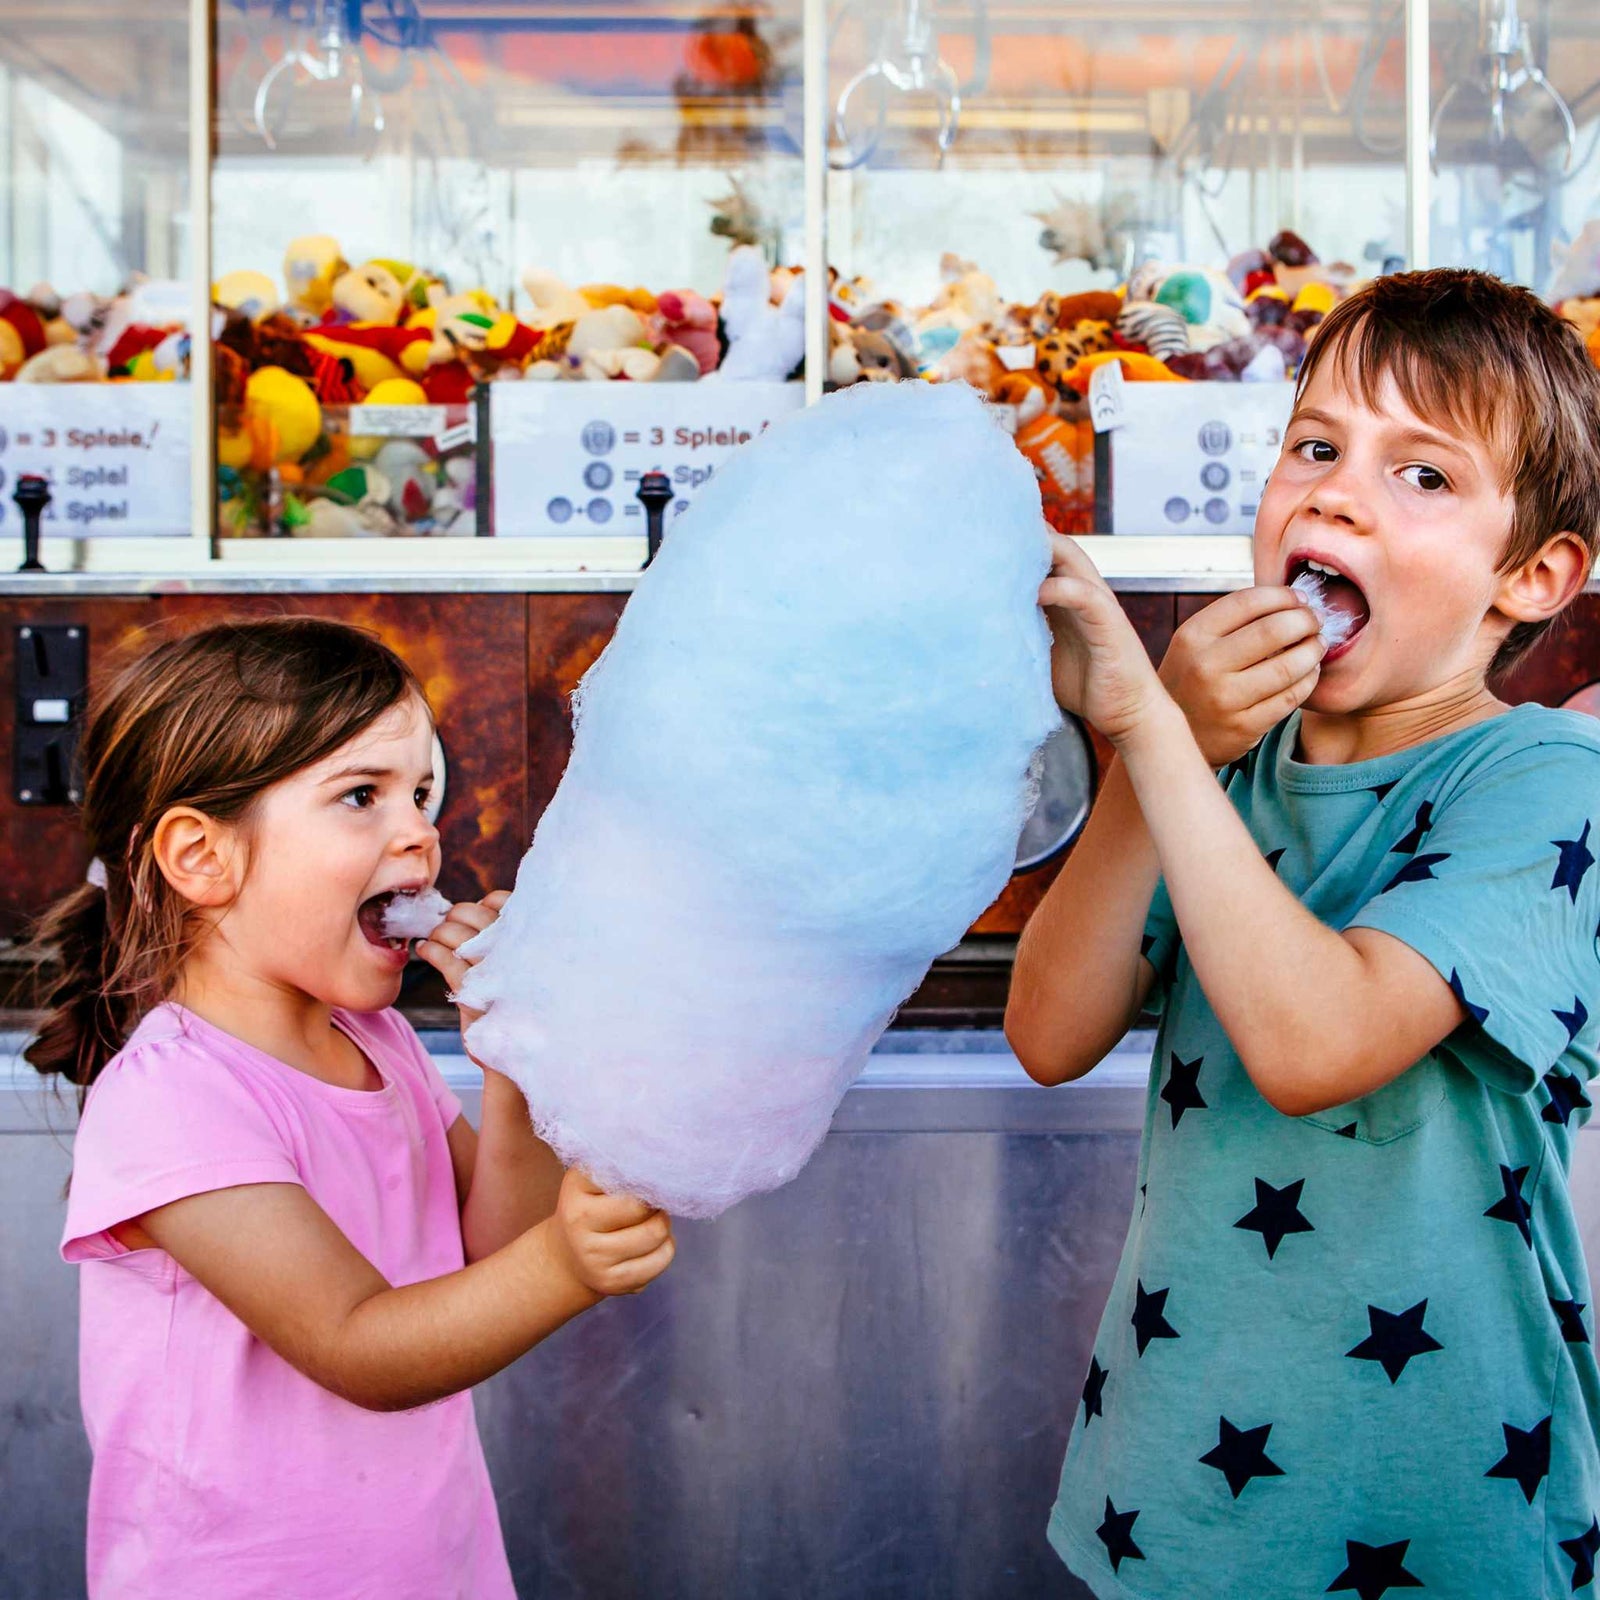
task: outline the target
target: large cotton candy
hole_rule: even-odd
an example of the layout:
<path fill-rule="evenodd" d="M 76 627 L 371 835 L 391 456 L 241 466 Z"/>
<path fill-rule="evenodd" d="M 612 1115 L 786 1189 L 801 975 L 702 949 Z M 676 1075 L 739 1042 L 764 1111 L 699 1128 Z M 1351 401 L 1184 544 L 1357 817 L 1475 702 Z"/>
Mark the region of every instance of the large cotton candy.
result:
<path fill-rule="evenodd" d="M 581 684 L 574 752 L 498 922 L 468 949 L 483 952 L 460 997 L 486 1013 L 467 1033 L 473 1055 L 517 1080 L 545 1139 L 599 1182 L 691 1217 L 709 1217 L 798 1173 L 897 1006 L 1004 886 L 1029 802 L 1030 757 L 1060 720 L 1050 690 L 1047 631 L 1035 599 L 1050 556 L 1034 475 L 975 394 L 961 385 L 859 385 L 796 415 L 739 451 L 674 525 L 602 657 Z"/>

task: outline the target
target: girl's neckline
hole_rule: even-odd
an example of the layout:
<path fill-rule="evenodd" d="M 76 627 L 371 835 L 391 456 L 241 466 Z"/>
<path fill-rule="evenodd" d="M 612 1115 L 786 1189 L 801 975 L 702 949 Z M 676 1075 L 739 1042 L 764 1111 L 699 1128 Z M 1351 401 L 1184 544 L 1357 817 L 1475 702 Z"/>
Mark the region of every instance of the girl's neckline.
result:
<path fill-rule="evenodd" d="M 1283 723 L 1276 759 L 1276 771 L 1280 787 L 1301 791 L 1330 793 L 1368 789 L 1403 775 L 1421 760 L 1452 745 L 1530 712 L 1547 708 L 1522 703 L 1491 716 L 1384 755 L 1346 763 L 1306 763 L 1295 757 L 1302 714 L 1297 710 Z"/>
<path fill-rule="evenodd" d="M 173 1001 L 164 1001 L 161 1008 L 172 1014 L 180 1031 L 208 1033 L 279 1073 L 292 1074 L 295 1082 L 309 1085 L 316 1091 L 348 1105 L 385 1103 L 394 1093 L 394 1080 L 360 1036 L 349 1014 L 336 1007 L 331 1014 L 331 1022 L 360 1052 L 380 1080 L 380 1087 L 373 1089 L 351 1088 L 331 1083 L 299 1068 L 244 1040 Z"/>

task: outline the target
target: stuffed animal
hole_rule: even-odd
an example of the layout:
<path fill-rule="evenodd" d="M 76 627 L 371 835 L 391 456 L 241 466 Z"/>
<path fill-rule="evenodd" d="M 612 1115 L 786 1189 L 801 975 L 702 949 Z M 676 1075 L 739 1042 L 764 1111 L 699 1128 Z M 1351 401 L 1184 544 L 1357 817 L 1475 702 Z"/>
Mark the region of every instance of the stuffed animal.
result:
<path fill-rule="evenodd" d="M 1009 407 L 1014 414 L 1014 432 L 1018 432 L 1055 407 L 1056 392 L 1039 373 L 1032 371 L 1007 372 L 995 386 L 991 398 L 998 405 Z"/>
<path fill-rule="evenodd" d="M 279 312 L 283 308 L 275 284 L 265 273 L 242 270 L 222 275 L 212 287 L 212 303 L 230 311 L 236 311 L 254 322 Z"/>
<path fill-rule="evenodd" d="M 1576 328 L 1595 364 L 1600 366 L 1600 294 L 1586 297 L 1566 299 L 1555 307 L 1562 317 Z"/>
<path fill-rule="evenodd" d="M 669 290 L 658 297 L 656 314 L 660 340 L 688 351 L 696 359 L 698 374 L 703 375 L 716 370 L 721 358 L 721 348 L 717 333 L 718 316 L 716 310 L 707 299 L 692 290 Z"/>
<path fill-rule="evenodd" d="M 616 305 L 586 312 L 574 323 L 565 351 L 567 370 L 573 375 L 594 381 L 622 377 L 642 382 L 654 376 L 659 360 L 650 346 L 645 323 L 641 316 L 626 305 Z"/>
<path fill-rule="evenodd" d="M 373 260 L 342 272 L 331 286 L 329 307 L 323 318 L 324 324 L 399 325 L 414 307 L 409 297 L 410 281 L 402 282 L 390 263 Z M 415 276 L 413 268 L 406 271 Z"/>
<path fill-rule="evenodd" d="M 42 352 L 48 344 L 44 322 L 34 308 L 23 298 L 8 290 L 0 289 L 0 378 L 12 378 L 26 361 Z"/>
<path fill-rule="evenodd" d="M 582 286 L 579 292 L 592 309 L 606 309 L 619 305 L 627 307 L 642 317 L 650 317 L 657 309 L 657 297 L 645 288 L 626 288 L 617 284 L 597 283 Z"/>
<path fill-rule="evenodd" d="M 331 307 L 333 282 L 348 269 L 338 242 L 328 235 L 308 235 L 292 240 L 286 250 L 283 265 L 287 308 L 302 321 L 318 322 Z"/>
<path fill-rule="evenodd" d="M 935 365 L 929 375 L 937 381 L 964 381 L 986 396 L 992 396 L 1007 372 L 992 343 L 977 333 L 969 333 L 962 336 L 952 350 Z"/>
<path fill-rule="evenodd" d="M 803 360 L 805 348 L 804 296 L 798 283 L 792 285 L 780 306 L 771 305 L 768 268 L 758 249 L 739 245 L 729 254 L 720 313 L 729 348 L 715 376 L 722 379 L 786 379 Z"/>
<path fill-rule="evenodd" d="M 103 381 L 106 375 L 96 357 L 77 345 L 56 344 L 50 345 L 24 362 L 14 375 L 17 383 L 86 383 Z"/>
<path fill-rule="evenodd" d="M 527 322 L 536 328 L 547 329 L 575 322 L 578 318 L 594 308 L 583 295 L 570 288 L 554 274 L 540 269 L 529 269 L 523 273 L 521 283 L 533 306 L 533 313 Z"/>
<path fill-rule="evenodd" d="M 1114 349 L 1110 324 L 1085 320 L 1070 332 L 1051 333 L 1035 345 L 1035 368 L 1041 380 L 1064 399 L 1069 386 L 1068 378 L 1088 356 Z"/>

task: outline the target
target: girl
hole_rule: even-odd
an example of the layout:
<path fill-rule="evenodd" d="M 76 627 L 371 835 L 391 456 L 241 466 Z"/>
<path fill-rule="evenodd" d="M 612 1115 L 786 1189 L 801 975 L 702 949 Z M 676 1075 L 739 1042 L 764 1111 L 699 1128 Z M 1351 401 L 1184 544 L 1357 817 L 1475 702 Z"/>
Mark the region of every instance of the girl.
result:
<path fill-rule="evenodd" d="M 433 726 L 421 689 L 406 665 L 371 636 L 325 620 L 290 618 L 226 624 L 162 644 L 129 667 L 93 712 L 84 735 L 85 826 L 97 865 L 41 927 L 63 967 L 29 1060 L 84 1092 L 62 1255 L 81 1266 L 81 1391 L 94 1458 L 88 1524 L 88 1587 L 95 1600 L 312 1599 L 502 1600 L 514 1594 L 468 1391 L 604 1296 L 638 1291 L 665 1269 L 674 1253 L 668 1217 L 560 1170 L 511 1082 L 486 1069 L 482 1131 L 476 1135 L 409 1026 L 393 1011 L 408 950 L 381 934 L 382 909 L 394 893 L 431 886 L 439 869 L 439 837 L 427 818 Z M 418 951 L 455 987 L 467 969 L 457 948 L 494 919 L 504 895 L 457 907 Z"/>

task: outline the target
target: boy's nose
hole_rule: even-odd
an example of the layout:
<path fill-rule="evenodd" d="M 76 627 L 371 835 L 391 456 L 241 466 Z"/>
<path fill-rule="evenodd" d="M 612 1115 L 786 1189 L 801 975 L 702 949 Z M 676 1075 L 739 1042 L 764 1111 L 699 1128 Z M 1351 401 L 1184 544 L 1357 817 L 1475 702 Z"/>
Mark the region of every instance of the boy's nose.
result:
<path fill-rule="evenodd" d="M 1319 480 L 1307 498 L 1305 508 L 1307 514 L 1354 527 L 1361 526 L 1365 522 L 1366 498 L 1354 474 L 1341 463 L 1341 467 Z"/>

